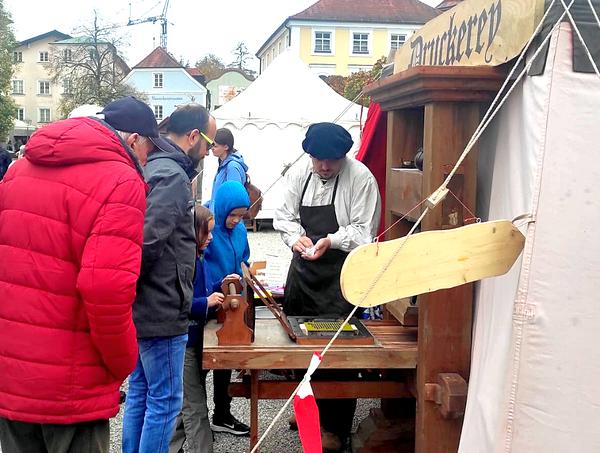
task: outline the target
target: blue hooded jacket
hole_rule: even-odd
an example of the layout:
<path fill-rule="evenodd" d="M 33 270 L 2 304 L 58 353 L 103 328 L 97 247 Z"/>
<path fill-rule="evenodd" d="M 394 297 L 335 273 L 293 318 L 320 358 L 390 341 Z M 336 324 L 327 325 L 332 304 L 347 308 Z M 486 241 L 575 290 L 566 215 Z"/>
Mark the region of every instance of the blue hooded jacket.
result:
<path fill-rule="evenodd" d="M 226 159 L 219 163 L 218 169 L 213 181 L 211 199 L 206 203 L 206 207 L 212 211 L 214 211 L 213 206 L 213 201 L 219 188 L 220 188 L 222 184 L 228 181 L 235 181 L 239 182 L 243 185 L 246 183 L 248 166 L 246 164 L 241 154 L 237 150 L 228 155 Z"/>
<path fill-rule="evenodd" d="M 242 221 L 232 229 L 226 228 L 226 219 L 230 212 L 237 208 L 248 208 L 250 204 L 250 199 L 244 186 L 236 181 L 227 181 L 217 190 L 214 201 L 213 210 L 215 217 L 215 226 L 212 233 L 214 237 L 205 252 L 206 268 L 208 275 L 208 283 L 210 288 L 220 284 L 225 276 L 234 273 L 242 275 L 241 266 L 242 262 L 248 263 L 250 253 L 245 225 Z"/>

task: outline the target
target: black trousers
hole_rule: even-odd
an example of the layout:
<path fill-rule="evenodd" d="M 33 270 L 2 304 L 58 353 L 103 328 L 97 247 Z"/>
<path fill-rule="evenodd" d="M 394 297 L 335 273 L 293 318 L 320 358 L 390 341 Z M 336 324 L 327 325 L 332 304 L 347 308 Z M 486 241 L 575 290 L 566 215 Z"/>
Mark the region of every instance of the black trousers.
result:
<path fill-rule="evenodd" d="M 12 421 L 0 417 L 0 440 L 2 453 L 109 453 L 110 444 L 109 420 L 102 420 L 65 425 L 53 424 L 41 424 Z"/>
<path fill-rule="evenodd" d="M 213 370 L 213 377 L 214 391 L 213 395 L 214 409 L 213 418 L 227 418 L 231 412 L 231 405 L 232 397 L 229 396 L 228 392 L 228 388 L 231 380 L 232 370 Z"/>

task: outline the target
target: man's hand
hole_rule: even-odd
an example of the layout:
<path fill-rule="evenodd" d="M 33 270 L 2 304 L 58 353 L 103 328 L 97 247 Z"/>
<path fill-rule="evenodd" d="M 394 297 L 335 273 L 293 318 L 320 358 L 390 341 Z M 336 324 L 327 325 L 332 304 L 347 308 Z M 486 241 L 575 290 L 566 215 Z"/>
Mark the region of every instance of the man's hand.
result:
<path fill-rule="evenodd" d="M 319 240 L 314 247 L 314 250 L 312 254 L 308 254 L 304 253 L 301 255 L 304 260 L 310 261 L 314 261 L 319 259 L 331 246 L 331 242 L 329 238 L 326 237 Z"/>
<path fill-rule="evenodd" d="M 306 249 L 313 247 L 313 243 L 311 239 L 305 236 L 301 236 L 292 247 L 292 251 L 295 252 L 302 254 L 306 251 Z"/>
<path fill-rule="evenodd" d="M 211 308 L 217 306 L 221 306 L 224 300 L 224 296 L 223 294 L 219 292 L 215 292 L 208 296 L 207 301 L 208 308 Z"/>
<path fill-rule="evenodd" d="M 233 273 L 235 274 L 230 274 L 225 277 L 224 278 L 223 280 L 231 278 L 232 279 L 236 279 L 241 280 L 241 277 L 237 274 Z"/>

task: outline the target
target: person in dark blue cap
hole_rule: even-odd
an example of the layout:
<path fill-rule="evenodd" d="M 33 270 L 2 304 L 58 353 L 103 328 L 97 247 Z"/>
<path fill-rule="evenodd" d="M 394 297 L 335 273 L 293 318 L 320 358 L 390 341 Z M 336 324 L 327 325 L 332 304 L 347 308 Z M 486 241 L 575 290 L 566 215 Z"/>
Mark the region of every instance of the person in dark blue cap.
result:
<path fill-rule="evenodd" d="M 297 316 L 324 316 L 345 318 L 353 308 L 342 296 L 339 282 L 342 265 L 349 252 L 360 245 L 370 243 L 377 231 L 381 208 L 378 188 L 375 178 L 365 165 L 346 155 L 354 145 L 351 136 L 343 127 L 333 123 L 318 123 L 310 126 L 302 144 L 304 151 L 310 155 L 310 161 L 289 172 L 285 188 L 283 205 L 276 210 L 273 225 L 281 234 L 283 240 L 294 252 L 286 282 L 284 306 L 285 314 Z M 341 449 L 349 436 L 357 400 L 318 400 L 324 448 L 335 450 Z M 343 379 L 350 376 L 337 376 L 336 379 Z"/>
<path fill-rule="evenodd" d="M 191 181 L 196 174 L 196 164 L 207 154 L 216 133 L 216 122 L 204 107 L 198 104 L 181 105 L 156 128 L 166 130 L 166 137 L 150 136 L 156 147 L 149 155 L 144 175 L 149 188 L 144 226 L 142 260 L 136 298 L 133 308 L 133 318 L 137 332 L 139 355 L 137 365 L 130 377 L 123 422 L 122 451 L 126 453 L 150 451 L 160 453 L 166 453 L 183 403 L 183 378 L 189 316 L 193 293 L 193 281 L 196 252 Z"/>
<path fill-rule="evenodd" d="M 162 148 L 170 146 L 159 137 L 159 133 L 158 126 L 153 111 L 148 105 L 132 96 L 127 96 L 108 103 L 105 108 L 96 116 L 112 127 L 134 153 L 138 160 L 141 166 L 146 166 L 148 155 L 157 145 Z"/>

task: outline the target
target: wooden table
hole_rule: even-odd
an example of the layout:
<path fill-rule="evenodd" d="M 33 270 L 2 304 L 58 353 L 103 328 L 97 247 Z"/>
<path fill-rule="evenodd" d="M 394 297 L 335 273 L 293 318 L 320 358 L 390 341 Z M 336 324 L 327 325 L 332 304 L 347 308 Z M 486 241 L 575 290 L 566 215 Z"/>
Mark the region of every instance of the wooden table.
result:
<path fill-rule="evenodd" d="M 206 325 L 204 332 L 204 342 L 203 365 L 204 369 L 245 369 L 250 371 L 250 383 L 238 383 L 230 385 L 230 393 L 234 396 L 245 396 L 250 398 L 251 413 L 250 426 L 250 444 L 252 449 L 258 439 L 258 399 L 287 399 L 299 383 L 292 381 L 270 381 L 259 378 L 259 372 L 263 370 L 284 369 L 306 369 L 310 361 L 313 351 L 320 351 L 323 347 L 297 345 L 287 335 L 279 323 L 274 319 L 256 319 L 255 343 L 245 346 L 218 346 L 216 332 L 221 327 L 213 320 Z M 417 362 L 417 327 L 404 327 L 394 321 L 368 321 L 364 323 L 376 340 L 374 345 L 341 346 L 333 346 L 325 356 L 320 366 L 321 369 L 415 369 Z M 405 383 L 393 381 L 366 381 L 344 382 L 342 386 L 337 382 L 311 382 L 315 396 L 323 398 L 401 398 L 411 394 Z"/>

